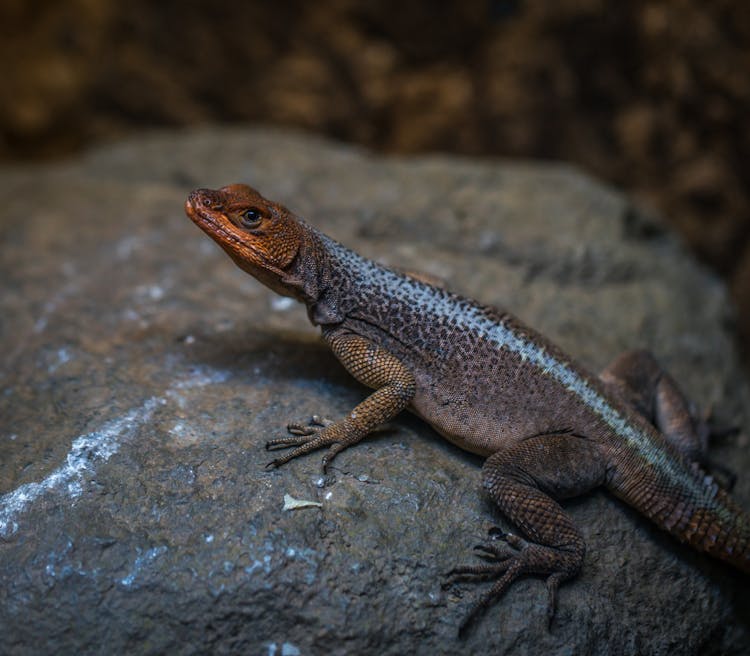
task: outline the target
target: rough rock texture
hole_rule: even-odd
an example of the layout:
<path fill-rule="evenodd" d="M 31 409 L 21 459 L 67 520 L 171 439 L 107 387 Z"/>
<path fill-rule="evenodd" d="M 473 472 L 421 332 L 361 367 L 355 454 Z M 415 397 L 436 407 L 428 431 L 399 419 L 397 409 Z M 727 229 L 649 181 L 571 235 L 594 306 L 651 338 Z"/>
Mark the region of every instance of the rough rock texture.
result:
<path fill-rule="evenodd" d="M 285 423 L 317 413 L 340 417 L 365 394 L 319 342 L 302 309 L 276 297 L 238 269 L 183 216 L 182 203 L 190 188 L 245 180 L 294 209 L 330 234 L 369 256 L 447 278 L 456 290 L 512 309 L 596 369 L 628 346 L 652 347 L 695 399 L 727 421 L 750 427 L 749 396 L 728 333 L 729 318 L 725 289 L 621 197 L 568 167 L 440 159 L 380 159 L 319 140 L 262 130 L 156 135 L 98 150 L 65 165 L 5 170 L 0 177 L 0 339 L 0 653 L 159 653 L 332 654 L 364 653 L 663 654 L 745 653 L 750 646 L 747 578 L 683 547 L 603 492 L 567 503 L 589 543 L 583 576 L 563 587 L 553 628 L 546 630 L 546 593 L 538 579 L 519 582 L 462 643 L 455 630 L 481 585 L 441 589 L 444 572 L 466 561 L 491 524 L 504 522 L 480 492 L 479 459 L 455 449 L 413 416 L 404 416 L 382 433 L 338 456 L 333 484 L 321 488 L 318 454 L 267 472 L 263 440 L 282 434 Z M 750 451 L 744 434 L 713 451 L 740 474 L 735 496 L 750 509 Z M 320 502 L 322 507 L 282 511 L 284 494 Z"/>

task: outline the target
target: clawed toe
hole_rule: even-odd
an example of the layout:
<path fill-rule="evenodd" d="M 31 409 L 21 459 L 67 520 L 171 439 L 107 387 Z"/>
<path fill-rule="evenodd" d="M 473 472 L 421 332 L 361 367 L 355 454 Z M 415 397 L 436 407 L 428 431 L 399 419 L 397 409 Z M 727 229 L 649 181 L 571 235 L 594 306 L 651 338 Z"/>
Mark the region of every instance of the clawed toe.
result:
<path fill-rule="evenodd" d="M 476 556 L 488 561 L 502 561 L 512 556 L 514 552 L 507 544 L 502 546 L 496 546 L 491 544 L 487 545 L 483 544 L 478 544 L 473 547 Z"/>
<path fill-rule="evenodd" d="M 296 422 L 289 423 L 286 428 L 292 436 L 273 439 L 266 442 L 265 446 L 266 450 L 270 451 L 303 446 L 317 439 L 323 429 L 333 424 L 333 422 L 318 415 L 313 415 L 307 424 Z M 273 465 L 276 466 L 283 464 L 278 461 L 274 461 Z"/>
<path fill-rule="evenodd" d="M 317 429 L 297 423 L 289 423 L 287 426 L 287 431 L 293 435 L 300 436 L 308 436 L 314 434 L 317 430 Z"/>
<path fill-rule="evenodd" d="M 570 551 L 564 549 L 531 543 L 515 535 L 503 533 L 502 537 L 504 545 L 480 544 L 474 547 L 475 554 L 488 563 L 480 565 L 471 565 L 455 567 L 447 574 L 444 589 L 457 582 L 478 583 L 484 581 L 494 581 L 489 590 L 484 593 L 472 604 L 459 628 L 459 636 L 464 636 L 468 628 L 484 610 L 497 601 L 517 578 L 530 574 L 547 576 L 547 587 L 549 598 L 547 613 L 547 623 L 550 627 L 555 613 L 557 590 L 561 582 L 573 576 L 580 568 L 583 550 L 574 549 Z"/>
<path fill-rule="evenodd" d="M 325 475 L 331 462 L 337 454 L 352 444 L 357 442 L 359 437 L 341 439 L 334 423 L 315 414 L 307 426 L 295 423 L 288 424 L 288 429 L 291 435 L 287 437 L 278 438 L 267 441 L 265 445 L 266 450 L 273 451 L 284 449 L 291 449 L 287 453 L 267 464 L 266 469 L 276 468 L 298 457 L 324 447 L 328 448 L 322 459 L 322 470 Z"/>
<path fill-rule="evenodd" d="M 500 578 L 492 586 L 489 591 L 479 597 L 469 609 L 459 627 L 458 634 L 460 638 L 465 637 L 468 629 L 475 621 L 478 617 L 484 611 L 506 592 L 508 588 L 525 570 L 519 558 L 512 561 L 496 565 L 492 567 L 495 572 L 495 576 Z"/>
<path fill-rule="evenodd" d="M 293 447 L 299 446 L 307 443 L 314 437 L 310 436 L 297 436 L 299 437 L 279 438 L 267 441 L 265 445 L 266 450 L 270 451 Z"/>
<path fill-rule="evenodd" d="M 287 429 L 292 435 L 299 436 L 309 436 L 317 434 L 323 429 L 333 424 L 334 422 L 319 415 L 313 415 L 310 419 L 307 424 L 299 422 L 292 422 L 287 425 Z"/>
<path fill-rule="evenodd" d="M 449 587 L 456 583 L 465 582 L 480 582 L 495 579 L 503 575 L 507 570 L 510 564 L 509 562 L 501 562 L 490 565 L 464 566 L 454 568 L 448 572 L 444 588 Z"/>

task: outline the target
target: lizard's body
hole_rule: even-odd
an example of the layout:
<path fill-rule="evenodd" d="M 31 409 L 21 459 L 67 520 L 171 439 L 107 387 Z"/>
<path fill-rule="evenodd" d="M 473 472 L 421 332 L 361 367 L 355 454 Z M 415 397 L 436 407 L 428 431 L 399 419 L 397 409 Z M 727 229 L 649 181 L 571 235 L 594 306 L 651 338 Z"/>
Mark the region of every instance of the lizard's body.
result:
<path fill-rule="evenodd" d="M 499 596 L 518 575 L 529 573 L 547 575 L 552 609 L 558 584 L 579 572 L 585 551 L 584 538 L 554 499 L 569 497 L 602 485 L 683 541 L 750 573 L 750 520 L 697 464 L 705 459 L 705 440 L 672 379 L 643 351 L 619 357 L 600 377 L 592 376 L 544 338 L 512 316 L 382 266 L 352 252 L 246 186 L 236 184 L 217 191 L 196 190 L 185 207 L 190 217 L 225 249 L 236 264 L 278 292 L 305 302 L 311 322 L 321 326 L 324 339 L 353 376 L 377 390 L 342 420 L 314 430 L 292 425 L 293 437 L 270 441 L 269 448 L 297 447 L 271 464 L 278 466 L 299 455 L 328 445 L 324 468 L 333 457 L 403 409 L 410 408 L 458 447 L 488 457 L 484 467 L 485 487 L 502 511 L 521 527 L 530 541 L 507 535 L 511 548 L 483 547 L 495 564 L 455 569 L 459 577 L 498 578 L 491 591 L 472 608 L 469 619 Z"/>
<path fill-rule="evenodd" d="M 318 232 L 332 269 L 332 277 L 339 282 L 332 298 L 323 298 L 314 305 L 314 312 L 337 319 L 332 328 L 324 324 L 324 336 L 345 329 L 374 342 L 398 358 L 413 374 L 417 385 L 409 408 L 430 423 L 444 437 L 462 449 L 487 457 L 512 441 L 563 430 L 607 442 L 607 422 L 592 409 L 595 397 L 604 417 L 616 420 L 617 410 L 605 396 L 601 384 L 567 358 L 556 346 L 509 314 L 501 312 L 387 268 L 354 253 Z M 539 375 L 540 366 L 548 369 L 547 375 Z"/>

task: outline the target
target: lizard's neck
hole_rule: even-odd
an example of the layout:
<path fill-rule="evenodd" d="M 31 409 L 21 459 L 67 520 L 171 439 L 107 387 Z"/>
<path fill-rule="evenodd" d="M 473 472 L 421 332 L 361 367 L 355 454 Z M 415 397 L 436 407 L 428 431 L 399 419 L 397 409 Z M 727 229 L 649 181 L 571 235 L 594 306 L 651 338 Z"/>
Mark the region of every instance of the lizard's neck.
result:
<path fill-rule="evenodd" d="M 309 318 L 313 324 L 323 326 L 341 323 L 358 305 L 361 300 L 362 284 L 385 273 L 384 268 L 348 249 L 311 227 L 295 264 L 303 281 L 304 289 L 303 301 L 307 305 Z"/>

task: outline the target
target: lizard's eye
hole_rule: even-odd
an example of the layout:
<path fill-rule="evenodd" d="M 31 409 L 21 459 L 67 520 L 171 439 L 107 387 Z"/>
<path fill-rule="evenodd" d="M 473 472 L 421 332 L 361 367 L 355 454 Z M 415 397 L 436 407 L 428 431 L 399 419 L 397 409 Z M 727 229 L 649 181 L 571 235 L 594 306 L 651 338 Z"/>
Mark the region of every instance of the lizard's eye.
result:
<path fill-rule="evenodd" d="M 262 218 L 261 214 L 258 210 L 254 209 L 246 209 L 240 216 L 240 224 L 245 228 L 251 228 L 256 227 L 260 222 Z"/>

